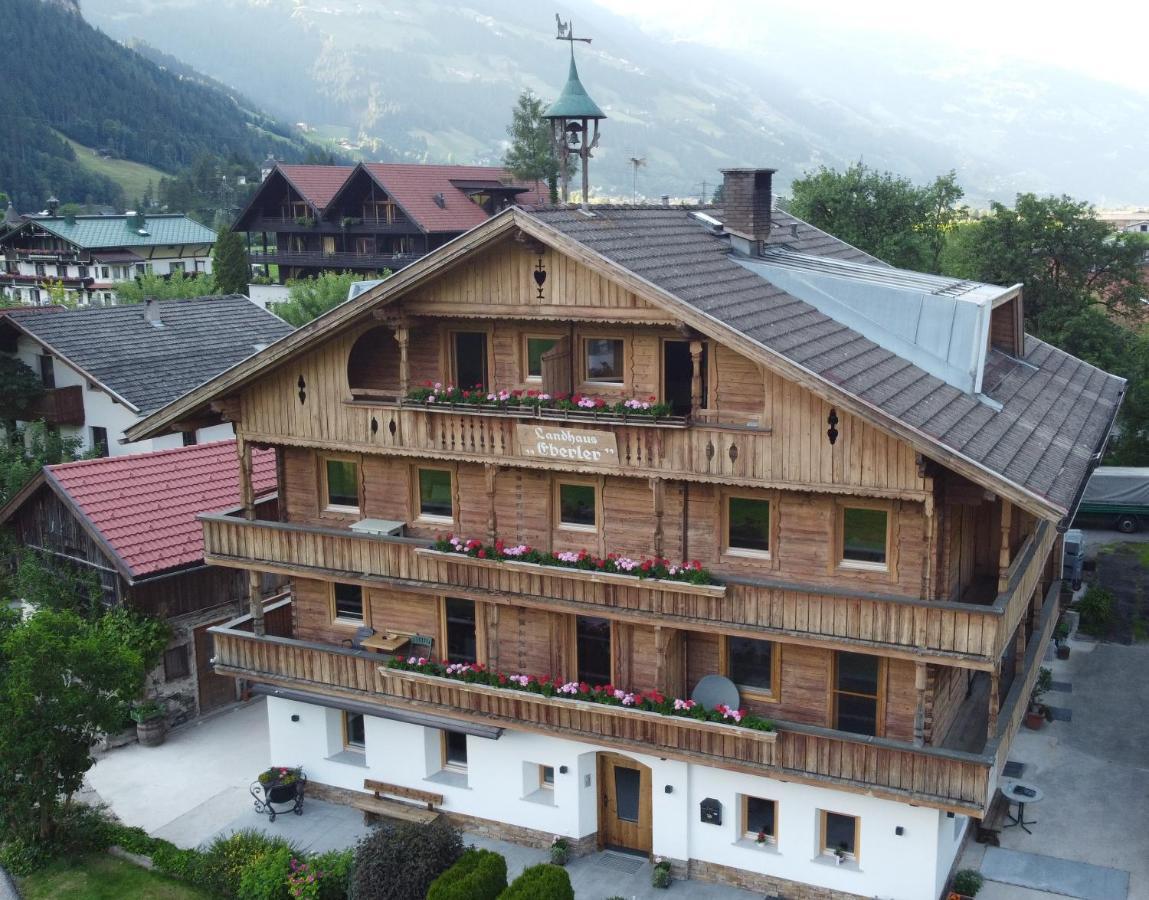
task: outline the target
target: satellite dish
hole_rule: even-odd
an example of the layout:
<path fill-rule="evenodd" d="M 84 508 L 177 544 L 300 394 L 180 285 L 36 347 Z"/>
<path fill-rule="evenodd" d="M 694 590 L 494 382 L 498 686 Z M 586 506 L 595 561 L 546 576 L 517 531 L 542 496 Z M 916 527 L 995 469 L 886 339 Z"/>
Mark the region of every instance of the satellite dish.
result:
<path fill-rule="evenodd" d="M 706 709 L 714 709 L 721 704 L 734 709 L 738 709 L 740 705 L 740 695 L 737 687 L 730 679 L 720 675 L 712 674 L 703 677 L 697 684 L 692 692 L 691 699 Z"/>

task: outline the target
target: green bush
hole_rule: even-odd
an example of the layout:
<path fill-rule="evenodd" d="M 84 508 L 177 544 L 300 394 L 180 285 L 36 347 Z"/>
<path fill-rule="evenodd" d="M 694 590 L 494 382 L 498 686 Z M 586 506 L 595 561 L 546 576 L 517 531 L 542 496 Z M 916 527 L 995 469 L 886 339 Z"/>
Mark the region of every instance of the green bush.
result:
<path fill-rule="evenodd" d="M 205 855 L 196 850 L 181 849 L 165 841 L 160 841 L 158 846 L 153 850 L 151 856 L 155 869 L 161 873 L 175 879 L 191 884 L 205 884 L 209 877 L 205 870 Z"/>
<path fill-rule="evenodd" d="M 465 851 L 456 863 L 436 878 L 427 894 L 427 900 L 496 900 L 507 887 L 507 871 L 505 858 L 496 852 L 471 848 Z"/>
<path fill-rule="evenodd" d="M 504 892 L 499 896 L 499 900 L 574 900 L 574 893 L 567 870 L 552 864 L 541 864 L 526 868 Z"/>
<path fill-rule="evenodd" d="M 273 837 L 255 829 L 244 829 L 224 837 L 217 837 L 204 852 L 203 867 L 205 881 L 202 885 L 208 892 L 226 898 L 238 898 L 244 870 L 257 860 L 284 849 L 291 855 L 301 855 L 289 842 L 279 837 Z"/>
<path fill-rule="evenodd" d="M 980 890 L 983 884 L 983 877 L 978 871 L 970 869 L 958 871 L 954 879 L 953 890 L 958 893 L 969 896 L 975 896 Z"/>
<path fill-rule="evenodd" d="M 12 874 L 19 877 L 27 877 L 42 868 L 50 862 L 52 858 L 51 848 L 46 845 L 32 843 L 19 838 L 14 838 L 0 845 L 0 864 Z"/>
<path fill-rule="evenodd" d="M 111 822 L 106 824 L 106 841 L 108 846 L 117 845 L 129 852 L 142 855 L 152 856 L 165 841 L 151 837 L 143 828 L 125 826 L 117 822 Z"/>
<path fill-rule="evenodd" d="M 350 849 L 331 851 L 312 857 L 309 861 L 312 868 L 321 874 L 319 893 L 320 900 L 343 900 L 347 897 L 350 877 L 354 859 L 354 851 Z"/>
<path fill-rule="evenodd" d="M 296 855 L 289 846 L 283 845 L 256 856 L 241 870 L 237 893 L 238 900 L 289 900 L 288 881 L 292 861 Z"/>
<path fill-rule="evenodd" d="M 425 897 L 432 882 L 459 859 L 464 849 L 461 837 L 456 829 L 442 818 L 428 824 L 404 823 L 392 826 L 382 825 L 357 845 L 350 883 L 350 895 L 357 900 L 408 900 Z"/>
<path fill-rule="evenodd" d="M 1096 584 L 1092 584 L 1085 592 L 1077 607 L 1080 615 L 1080 630 L 1092 635 L 1101 636 L 1107 632 L 1112 622 L 1114 614 L 1114 599 L 1111 593 L 1104 588 Z"/>

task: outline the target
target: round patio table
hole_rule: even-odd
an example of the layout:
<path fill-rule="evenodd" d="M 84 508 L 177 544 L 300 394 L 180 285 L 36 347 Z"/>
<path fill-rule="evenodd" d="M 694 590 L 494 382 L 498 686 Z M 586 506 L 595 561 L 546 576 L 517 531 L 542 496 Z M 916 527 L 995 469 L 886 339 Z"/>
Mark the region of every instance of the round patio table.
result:
<path fill-rule="evenodd" d="M 1033 834 L 1027 826 L 1032 824 L 1036 824 L 1036 820 L 1025 820 L 1025 807 L 1027 803 L 1035 803 L 1043 800 L 1043 793 L 1039 787 L 1030 783 L 1016 780 L 1008 780 L 1002 783 L 1001 792 L 1010 804 L 1017 804 L 1018 810 L 1016 817 L 1007 811 L 1007 817 L 1009 821 L 1003 828 L 1018 826 L 1029 834 Z"/>

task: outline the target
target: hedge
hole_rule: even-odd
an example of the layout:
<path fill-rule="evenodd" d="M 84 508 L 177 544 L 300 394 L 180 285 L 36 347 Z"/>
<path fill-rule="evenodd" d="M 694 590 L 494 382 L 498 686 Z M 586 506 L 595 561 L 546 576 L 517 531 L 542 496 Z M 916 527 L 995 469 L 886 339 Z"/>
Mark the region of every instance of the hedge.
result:
<path fill-rule="evenodd" d="M 496 900 L 507 887 L 507 870 L 505 858 L 497 852 L 472 848 L 465 851 L 458 861 L 435 880 L 428 891 L 426 900 Z"/>
<path fill-rule="evenodd" d="M 505 891 L 500 894 L 498 900 L 574 900 L 575 895 L 567 871 L 562 867 L 551 864 L 540 864 L 525 869 Z"/>

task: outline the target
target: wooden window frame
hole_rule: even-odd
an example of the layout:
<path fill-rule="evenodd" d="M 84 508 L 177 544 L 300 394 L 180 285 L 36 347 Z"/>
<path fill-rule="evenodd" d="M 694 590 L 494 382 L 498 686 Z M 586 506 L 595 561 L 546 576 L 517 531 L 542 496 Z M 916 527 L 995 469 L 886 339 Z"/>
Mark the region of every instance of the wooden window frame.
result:
<path fill-rule="evenodd" d="M 412 464 L 410 481 L 411 489 L 411 501 L 410 521 L 418 523 L 424 523 L 432 525 L 456 525 L 458 521 L 458 499 L 457 466 L 453 464 L 425 464 L 421 462 Z M 449 474 L 451 485 L 451 497 L 452 515 L 448 517 L 423 514 L 421 506 L 421 492 L 420 473 L 423 470 L 445 471 Z"/>
<path fill-rule="evenodd" d="M 833 570 L 864 572 L 888 575 L 891 579 L 896 578 L 897 568 L 895 533 L 897 510 L 892 501 L 852 497 L 848 499 L 836 499 L 834 509 L 834 544 L 831 565 Z M 884 511 L 887 515 L 885 563 L 874 563 L 856 560 L 848 560 L 844 558 L 844 517 L 846 509 L 863 509 Z"/>
<path fill-rule="evenodd" d="M 721 525 L 721 551 L 724 556 L 753 560 L 774 562 L 778 559 L 776 551 L 779 531 L 779 493 L 775 491 L 760 492 L 733 490 L 722 490 L 721 495 L 720 521 Z M 729 545 L 730 509 L 730 500 L 735 498 L 762 501 L 769 503 L 769 512 L 768 535 L 769 549 L 765 551 L 735 547 Z"/>
<path fill-rule="evenodd" d="M 569 618 L 569 627 L 567 631 L 568 648 L 569 652 L 563 654 L 565 660 L 569 660 L 569 680 L 579 682 L 578 638 L 578 614 L 572 614 Z M 618 642 L 619 638 L 617 629 L 618 621 L 607 616 L 599 615 L 584 615 L 583 618 L 599 618 L 608 620 L 610 627 L 610 683 L 615 684 L 617 680 L 618 668 Z"/>
<path fill-rule="evenodd" d="M 529 341 L 533 339 L 553 341 L 557 344 L 563 340 L 565 335 L 558 333 L 548 333 L 528 331 L 521 333 L 520 340 L 522 383 L 541 384 L 543 379 L 542 374 L 532 375 L 529 371 Z"/>
<path fill-rule="evenodd" d="M 322 514 L 333 514 L 343 516 L 361 516 L 363 508 L 363 477 L 361 457 L 355 455 L 322 453 L 318 455 L 319 462 L 320 510 Z M 328 479 L 328 465 L 330 461 L 337 462 L 353 463 L 356 468 L 356 474 L 358 505 L 354 507 L 330 503 L 330 493 Z"/>
<path fill-rule="evenodd" d="M 188 642 L 164 649 L 162 660 L 165 683 L 169 683 L 192 675 L 190 647 Z M 169 658 L 178 659 L 179 663 L 169 668 Z M 178 650 L 180 655 L 175 656 Z"/>
<path fill-rule="evenodd" d="M 544 790 L 553 791 L 555 786 L 555 775 L 556 771 L 555 767 L 550 765 L 538 764 L 538 784 L 540 790 Z M 545 778 L 545 772 L 548 768 L 551 772 L 551 781 L 548 783 Z"/>
<path fill-rule="evenodd" d="M 475 628 L 476 662 L 485 665 L 488 657 L 487 649 L 487 627 L 486 604 L 478 600 L 473 600 L 475 607 Z M 442 595 L 437 598 L 438 603 L 439 649 L 438 658 L 446 658 L 449 652 L 447 613 L 447 595 Z M 454 597 L 454 599 L 471 600 L 467 597 Z"/>
<path fill-rule="evenodd" d="M 630 336 L 614 332 L 591 332 L 576 334 L 578 359 L 577 363 L 580 388 L 588 388 L 596 392 L 607 390 L 625 392 L 634 386 L 629 385 L 627 373 L 632 371 L 632 340 Z M 622 377 L 620 381 L 598 381 L 589 377 L 587 362 L 587 351 L 586 344 L 587 340 L 616 340 L 622 343 Z"/>
<path fill-rule="evenodd" d="M 833 810 L 819 809 L 819 856 L 836 856 L 835 849 L 827 846 L 827 835 L 828 813 L 850 818 L 854 821 L 854 852 L 845 852 L 843 859 L 857 863 L 861 861 L 860 816 Z"/>
<path fill-rule="evenodd" d="M 553 478 L 552 486 L 553 528 L 566 532 L 600 535 L 603 521 L 603 480 L 597 477 L 572 476 L 564 475 Z M 561 492 L 562 485 L 589 486 L 596 492 L 594 505 L 595 523 L 591 526 L 563 522 L 562 517 Z"/>
<path fill-rule="evenodd" d="M 462 773 L 467 773 L 469 768 L 469 745 L 467 748 L 467 762 L 462 764 L 448 760 L 448 745 L 447 736 L 451 729 L 440 729 L 441 768 L 446 771 Z M 466 732 L 453 732 L 459 734 L 463 734 L 466 740 Z"/>
<path fill-rule="evenodd" d="M 344 627 L 358 628 L 371 625 L 370 602 L 366 592 L 367 588 L 362 585 L 351 582 L 345 582 L 329 581 L 328 585 L 329 597 L 329 612 L 331 624 Z M 351 619 L 339 616 L 336 603 L 336 584 L 341 584 L 358 587 L 361 593 L 362 617 L 358 620 Z"/>
<path fill-rule="evenodd" d="M 869 656 L 876 656 L 879 664 L 877 681 L 875 737 L 885 737 L 888 667 L 887 658 L 870 654 L 859 654 Z M 847 691 L 839 691 L 837 687 L 839 653 L 853 651 L 831 650 L 832 656 L 830 669 L 829 696 L 829 718 L 828 727 L 836 730 L 839 694 L 871 699 L 871 695 Z"/>
<path fill-rule="evenodd" d="M 473 327 L 454 327 L 442 329 L 443 343 L 441 347 L 443 358 L 446 362 L 444 369 L 448 376 L 447 383 L 456 387 L 465 387 L 459 384 L 455 352 L 456 345 L 455 338 L 456 334 L 484 334 L 486 338 L 486 367 L 487 381 L 492 383 L 495 379 L 495 361 L 493 348 L 494 342 L 494 328 L 489 325 L 477 325 Z M 494 389 L 494 384 L 488 383 L 483 386 L 488 391 Z M 470 389 L 470 385 L 464 388 Z"/>
<path fill-rule="evenodd" d="M 353 714 L 346 710 L 340 710 L 341 715 L 342 745 L 344 751 L 366 754 L 365 715 L 359 713 L 364 720 L 364 741 L 362 745 L 352 743 L 350 739 L 350 731 L 348 721 L 348 717 Z"/>
<path fill-rule="evenodd" d="M 740 694 L 760 702 L 780 703 L 782 695 L 782 642 L 767 640 L 765 642 L 772 644 L 771 661 L 771 689 L 767 691 L 758 686 L 737 684 Z M 731 655 L 729 645 L 731 637 L 744 637 L 741 635 L 722 635 L 719 642 L 719 671 L 733 682 L 731 671 Z M 759 640 L 759 638 L 748 638 L 754 640 Z"/>
<path fill-rule="evenodd" d="M 749 814 L 748 809 L 750 799 L 757 799 L 773 804 L 774 810 L 774 819 L 773 834 L 766 835 L 765 845 L 776 846 L 778 842 L 779 820 L 779 802 L 773 799 L 754 795 L 740 794 L 740 817 L 739 825 L 742 838 L 757 842 L 758 832 L 750 830 L 748 825 Z"/>

